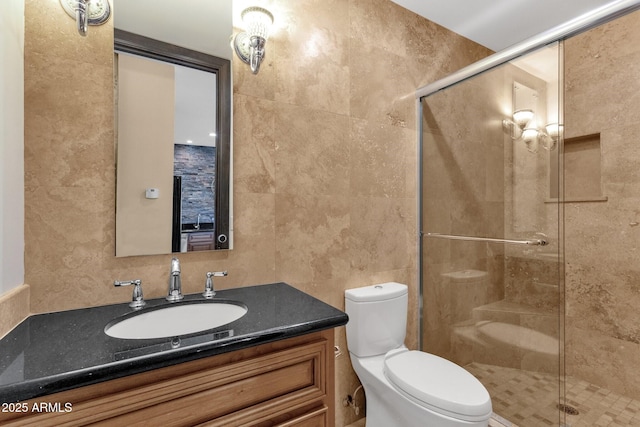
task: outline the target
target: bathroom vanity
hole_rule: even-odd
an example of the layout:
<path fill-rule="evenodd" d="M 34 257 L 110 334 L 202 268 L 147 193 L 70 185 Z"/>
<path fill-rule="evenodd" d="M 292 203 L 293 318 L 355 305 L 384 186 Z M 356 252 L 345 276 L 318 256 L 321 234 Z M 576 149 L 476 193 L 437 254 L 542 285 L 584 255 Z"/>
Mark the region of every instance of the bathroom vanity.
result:
<path fill-rule="evenodd" d="M 346 314 L 284 283 L 265 285 L 219 291 L 214 298 L 241 301 L 248 309 L 247 314 L 232 323 L 201 333 L 178 337 L 149 339 L 118 339 L 106 335 L 103 330 L 109 322 L 132 311 L 128 304 L 122 304 L 31 316 L 0 341 L 0 424 L 15 426 L 103 425 L 224 426 L 246 425 L 267 426 L 334 426 L 334 328 L 348 322 Z M 147 308 L 167 304 L 162 300 L 150 300 Z M 197 300 L 201 295 L 187 295 L 184 301 Z"/>

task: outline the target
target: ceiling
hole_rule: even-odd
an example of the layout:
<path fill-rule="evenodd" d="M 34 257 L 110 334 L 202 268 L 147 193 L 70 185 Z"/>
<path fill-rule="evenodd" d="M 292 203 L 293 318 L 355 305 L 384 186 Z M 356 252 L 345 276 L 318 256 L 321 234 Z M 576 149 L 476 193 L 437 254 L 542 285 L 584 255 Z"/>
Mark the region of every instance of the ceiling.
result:
<path fill-rule="evenodd" d="M 501 50 L 599 7 L 616 2 L 612 0 L 391 0 L 397 4 L 497 52 Z M 232 0 L 189 0 L 189 8 L 184 8 L 181 1 L 131 0 L 112 0 L 116 7 L 116 27 L 209 53 L 225 58 L 230 59 L 232 51 L 229 47 L 229 37 L 232 32 L 231 16 Z M 221 17 L 228 17 L 224 25 L 211 25 Z M 253 1 L 243 0 L 233 0 L 239 3 L 233 9 Z M 220 44 L 212 44 L 212 40 L 220 40 Z M 198 45 L 188 46 L 194 42 Z"/>
<path fill-rule="evenodd" d="M 232 0 L 111 0 L 114 8 L 114 24 L 116 28 L 223 58 L 232 59 L 232 50 L 229 45 L 229 38 L 233 32 L 232 25 Z"/>
<path fill-rule="evenodd" d="M 537 34 L 557 26 L 592 10 L 614 2 L 611 0 L 391 0 L 396 3 L 436 23 L 497 52 Z"/>

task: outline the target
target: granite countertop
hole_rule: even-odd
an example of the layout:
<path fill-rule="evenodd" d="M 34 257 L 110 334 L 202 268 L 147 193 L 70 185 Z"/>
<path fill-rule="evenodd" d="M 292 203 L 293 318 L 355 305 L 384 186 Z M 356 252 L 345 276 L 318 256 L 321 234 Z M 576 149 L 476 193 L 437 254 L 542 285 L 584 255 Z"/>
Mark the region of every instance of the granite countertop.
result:
<path fill-rule="evenodd" d="M 0 403 L 17 402 L 193 360 L 344 325 L 349 320 L 345 313 L 319 300 L 284 283 L 269 284 L 217 291 L 215 299 L 240 301 L 248 307 L 248 313 L 232 323 L 196 334 L 181 336 L 178 348 L 174 338 L 127 340 L 110 337 L 104 333 L 105 325 L 115 318 L 135 311 L 126 303 L 30 316 L 0 341 Z M 147 300 L 147 308 L 170 303 L 162 299 Z M 201 294 L 185 295 L 184 301 L 203 300 Z"/>

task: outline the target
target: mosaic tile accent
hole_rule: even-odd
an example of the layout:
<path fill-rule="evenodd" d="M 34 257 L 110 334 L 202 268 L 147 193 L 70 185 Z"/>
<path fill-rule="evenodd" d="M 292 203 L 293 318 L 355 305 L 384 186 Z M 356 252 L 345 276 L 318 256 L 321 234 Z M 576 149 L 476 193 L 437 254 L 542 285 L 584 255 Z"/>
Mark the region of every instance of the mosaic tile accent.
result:
<path fill-rule="evenodd" d="M 493 409 L 498 415 L 490 426 L 505 427 L 516 427 L 515 423 L 521 427 L 559 426 L 564 427 L 623 427 L 640 426 L 640 400 L 636 400 L 572 377 L 566 379 L 566 404 L 578 410 L 578 415 L 560 414 L 557 405 L 559 383 L 555 375 L 482 364 L 472 363 L 465 368 L 482 381 L 492 397 Z"/>

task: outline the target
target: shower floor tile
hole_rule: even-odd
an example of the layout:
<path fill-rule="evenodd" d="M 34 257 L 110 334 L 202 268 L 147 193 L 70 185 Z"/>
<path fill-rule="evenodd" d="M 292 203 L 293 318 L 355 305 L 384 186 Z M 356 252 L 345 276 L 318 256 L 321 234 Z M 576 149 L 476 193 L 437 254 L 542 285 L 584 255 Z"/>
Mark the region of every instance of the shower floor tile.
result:
<path fill-rule="evenodd" d="M 640 401 L 629 398 L 572 377 L 566 378 L 566 404 L 578 410 L 578 415 L 566 414 L 566 420 L 560 425 L 560 415 L 556 406 L 559 386 L 557 377 L 550 374 L 534 372 L 477 363 L 472 363 L 465 368 L 478 378 L 488 390 L 492 398 L 494 412 L 505 420 L 501 421 L 508 427 L 510 422 L 521 427 L 561 426 L 572 427 L 621 427 L 640 426 Z"/>

